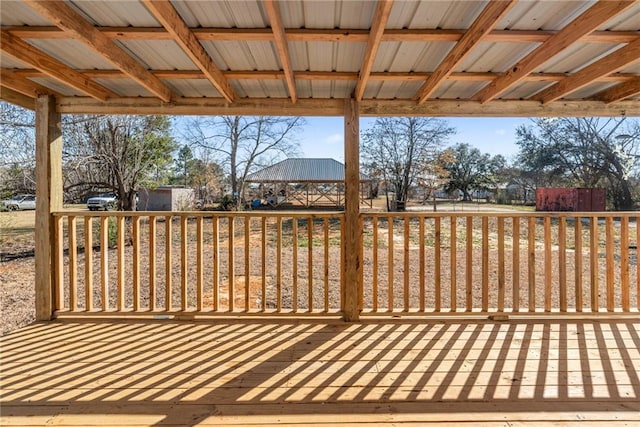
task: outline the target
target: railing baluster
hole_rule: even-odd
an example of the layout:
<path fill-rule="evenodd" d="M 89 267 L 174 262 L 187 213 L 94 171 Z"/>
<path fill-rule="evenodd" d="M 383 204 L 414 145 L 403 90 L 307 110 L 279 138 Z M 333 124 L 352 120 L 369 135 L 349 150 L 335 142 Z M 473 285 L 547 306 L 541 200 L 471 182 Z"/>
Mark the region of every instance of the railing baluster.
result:
<path fill-rule="evenodd" d="M 544 311 L 548 313 L 551 311 L 551 296 L 552 269 L 551 248 L 552 243 L 551 232 L 551 218 L 547 215 L 544 219 L 544 270 L 545 274 L 544 289 Z"/>
<path fill-rule="evenodd" d="M 267 227 L 267 220 L 266 216 L 262 216 L 261 221 L 261 240 L 262 244 L 261 253 L 261 311 L 266 311 L 267 290 L 266 289 L 266 257 L 267 237 L 266 233 Z"/>
<path fill-rule="evenodd" d="M 488 312 L 489 290 L 489 232 L 488 217 L 485 215 L 482 216 L 482 312 Z"/>
<path fill-rule="evenodd" d="M 329 220 L 326 216 L 324 219 L 324 272 L 323 270 L 324 276 L 324 312 L 329 312 L 329 247 L 330 243 L 329 236 Z"/>
<path fill-rule="evenodd" d="M 583 276 L 582 278 L 583 270 L 583 238 L 582 217 L 576 217 L 575 220 L 574 238 L 575 244 L 575 259 L 574 263 L 575 267 L 574 276 L 575 286 L 575 290 L 576 312 L 583 312 Z"/>
<path fill-rule="evenodd" d="M 168 214 L 165 218 L 165 311 L 172 311 L 172 239 L 173 232 L 172 227 L 172 216 Z"/>
<path fill-rule="evenodd" d="M 132 249 L 133 253 L 132 260 L 132 270 L 133 292 L 133 311 L 137 313 L 140 309 L 140 229 L 140 217 L 135 215 L 132 219 Z"/>
<path fill-rule="evenodd" d="M 117 225 L 117 311 L 123 311 L 125 307 L 125 279 L 126 275 L 125 268 L 125 235 L 126 231 L 125 226 L 125 218 L 121 216 L 116 217 Z"/>
<path fill-rule="evenodd" d="M 630 308 L 629 281 L 629 218 L 626 216 L 622 216 L 621 221 L 620 241 L 621 249 L 620 279 L 621 287 L 621 307 L 623 312 L 629 312 Z"/>
<path fill-rule="evenodd" d="M 498 284 L 497 307 L 497 312 L 504 312 L 505 294 L 505 221 L 504 217 L 497 217 L 497 229 L 498 237 L 497 235 L 498 255 Z"/>
<path fill-rule="evenodd" d="M 277 247 L 276 260 L 276 310 L 279 314 L 282 310 L 282 236 L 282 218 L 278 215 L 276 222 L 276 243 Z"/>
<path fill-rule="evenodd" d="M 450 221 L 450 273 L 451 281 L 450 294 L 451 306 L 450 308 L 452 312 L 457 312 L 457 216 L 452 215 Z"/>
<path fill-rule="evenodd" d="M 188 217 L 183 214 L 180 217 L 180 238 L 181 260 L 181 286 L 180 290 L 181 304 L 181 310 L 185 312 L 188 308 L 188 232 Z"/>
<path fill-rule="evenodd" d="M 250 306 L 250 226 L 251 226 L 250 222 L 251 218 L 248 216 L 244 216 L 244 265 L 245 285 L 244 292 L 245 308 L 244 312 L 249 312 Z"/>
<path fill-rule="evenodd" d="M 213 280 L 212 299 L 213 311 L 218 312 L 220 309 L 220 268 L 220 249 L 219 216 L 214 215 L 212 219 L 212 244 Z"/>
<path fill-rule="evenodd" d="M 388 261 L 388 311 L 394 311 L 394 244 L 394 230 L 393 232 L 394 224 L 394 219 L 392 216 L 388 216 L 388 255 L 387 253 Z"/>
<path fill-rule="evenodd" d="M 591 310 L 594 314 L 599 311 L 598 291 L 599 286 L 598 269 L 599 256 L 598 227 L 598 217 L 594 216 L 590 218 L 590 276 Z"/>
<path fill-rule="evenodd" d="M 614 263 L 614 256 L 615 250 L 613 230 L 613 217 L 607 217 L 605 221 L 606 249 L 606 284 L 607 288 L 606 293 L 606 305 L 607 311 L 612 312 L 614 309 L 614 274 L 615 270 Z"/>
<path fill-rule="evenodd" d="M 512 282 L 512 296 L 513 312 L 520 312 L 520 217 L 513 216 L 512 219 Z"/>
<path fill-rule="evenodd" d="M 404 254 L 403 258 L 404 264 L 403 280 L 404 284 L 403 289 L 403 311 L 407 312 L 409 311 L 410 297 L 409 279 L 410 265 L 410 217 L 406 216 L 404 218 L 404 234 L 403 238 L 404 248 Z"/>
<path fill-rule="evenodd" d="M 473 216 L 466 216 L 466 264 L 465 273 L 466 289 L 465 293 L 466 303 L 466 311 L 471 312 L 473 308 Z"/>
<path fill-rule="evenodd" d="M 235 216 L 230 215 L 228 218 L 228 311 L 233 312 L 235 308 L 235 263 L 234 259 L 235 251 Z"/>
<path fill-rule="evenodd" d="M 372 244 L 373 258 L 372 272 L 373 276 L 372 281 L 372 306 L 373 312 L 378 312 L 378 246 L 378 218 L 377 214 L 372 216 L 373 228 L 373 240 Z"/>
<path fill-rule="evenodd" d="M 419 310 L 421 313 L 425 311 L 425 282 L 426 278 L 425 265 L 425 228 L 424 217 L 420 215 L 419 220 L 419 287 Z"/>
<path fill-rule="evenodd" d="M 109 217 L 104 216 L 100 218 L 100 264 L 101 272 L 100 270 L 101 284 L 101 293 L 102 311 L 107 311 L 109 307 L 109 290 L 108 259 L 108 223 Z"/>
<path fill-rule="evenodd" d="M 568 308 L 567 305 L 567 294 L 566 271 L 566 217 L 559 217 L 558 242 L 559 247 L 558 252 L 558 260 L 559 296 L 560 312 L 566 312 Z"/>
<path fill-rule="evenodd" d="M 89 312 L 93 310 L 93 296 L 94 294 L 93 285 L 93 222 L 91 216 L 84 216 L 84 241 L 85 249 L 84 253 L 85 267 L 85 311 Z"/>
<path fill-rule="evenodd" d="M 199 312 L 203 311 L 204 281 L 204 264 L 203 250 L 204 252 L 203 243 L 204 238 L 203 221 L 203 217 L 199 215 L 196 219 L 196 290 L 197 288 L 196 297 L 196 308 Z"/>
<path fill-rule="evenodd" d="M 149 310 L 155 311 L 157 307 L 156 302 L 157 298 L 156 281 L 157 268 L 156 253 L 156 231 L 157 221 L 155 216 L 149 216 L 149 238 L 148 242 L 149 252 L 149 259 L 147 260 L 149 265 L 149 285 L 148 289 L 149 295 Z"/>
<path fill-rule="evenodd" d="M 308 258 L 308 312 L 311 313 L 313 312 L 313 217 L 309 216 L 307 219 Z M 360 259 L 363 259 L 362 254 Z"/>
<path fill-rule="evenodd" d="M 441 309 L 441 300 L 442 302 L 441 287 L 442 283 L 441 278 L 441 231 L 441 217 L 437 216 L 434 221 L 435 234 L 434 239 L 434 244 L 435 248 L 434 255 L 434 287 L 435 311 L 440 313 Z"/>
<path fill-rule="evenodd" d="M 292 294 L 292 310 L 295 314 L 298 310 L 298 221 L 297 217 L 292 217 L 292 236 L 291 240 L 292 250 L 292 287 L 293 285 Z"/>
<path fill-rule="evenodd" d="M 69 270 L 69 310 L 73 312 L 77 310 L 77 285 L 78 287 L 77 278 L 77 240 L 76 217 L 72 215 L 68 215 L 68 240 Z"/>
<path fill-rule="evenodd" d="M 536 297 L 535 293 L 536 287 L 536 238 L 535 230 L 536 226 L 536 217 L 529 217 L 528 220 L 528 298 L 529 312 L 536 312 Z"/>

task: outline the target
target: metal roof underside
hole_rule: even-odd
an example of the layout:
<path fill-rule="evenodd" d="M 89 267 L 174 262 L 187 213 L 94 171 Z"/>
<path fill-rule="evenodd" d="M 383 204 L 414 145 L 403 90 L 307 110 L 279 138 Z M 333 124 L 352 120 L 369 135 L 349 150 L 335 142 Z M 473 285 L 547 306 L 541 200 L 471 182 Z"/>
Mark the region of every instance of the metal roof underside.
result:
<path fill-rule="evenodd" d="M 244 182 L 253 183 L 335 183 L 344 182 L 345 171 L 344 164 L 330 158 L 289 158 L 249 175 Z M 361 174 L 360 181 L 367 181 L 369 178 L 365 175 Z"/>
<path fill-rule="evenodd" d="M 29 107 L 39 93 L 56 95 L 60 112 L 129 112 L 177 114 L 341 115 L 341 100 L 354 98 L 362 105 L 362 115 L 589 115 L 640 115 L 640 1 L 615 0 L 599 1 L 492 0 L 456 1 L 428 0 L 211 0 L 77 0 L 71 1 L 1 0 L 0 98 Z"/>

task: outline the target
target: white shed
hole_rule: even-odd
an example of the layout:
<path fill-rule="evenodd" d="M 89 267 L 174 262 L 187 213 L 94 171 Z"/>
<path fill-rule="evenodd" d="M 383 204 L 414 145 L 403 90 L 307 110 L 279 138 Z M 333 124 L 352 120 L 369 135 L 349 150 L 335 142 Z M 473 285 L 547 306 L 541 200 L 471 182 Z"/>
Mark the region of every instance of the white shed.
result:
<path fill-rule="evenodd" d="M 195 193 L 193 189 L 189 188 L 170 186 L 160 186 L 154 189 L 143 189 L 139 191 L 138 209 L 148 211 L 179 211 L 190 210 L 194 208 Z"/>

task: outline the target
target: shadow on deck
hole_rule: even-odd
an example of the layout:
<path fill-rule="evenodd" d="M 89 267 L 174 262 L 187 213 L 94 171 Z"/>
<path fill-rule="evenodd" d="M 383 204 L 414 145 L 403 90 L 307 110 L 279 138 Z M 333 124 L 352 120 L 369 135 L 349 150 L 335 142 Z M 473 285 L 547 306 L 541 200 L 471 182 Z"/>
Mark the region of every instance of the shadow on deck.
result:
<path fill-rule="evenodd" d="M 638 425 L 640 421 L 640 319 L 599 319 L 581 320 L 516 319 L 502 323 L 478 320 L 368 320 L 355 324 L 324 320 L 222 320 L 207 322 L 154 321 L 63 321 L 35 324 L 1 338 L 1 425 L 39 425 L 47 423 L 62 425 L 176 425 L 291 424 L 360 425 L 368 423 L 506 425 L 513 422 L 535 425 L 558 424 Z"/>

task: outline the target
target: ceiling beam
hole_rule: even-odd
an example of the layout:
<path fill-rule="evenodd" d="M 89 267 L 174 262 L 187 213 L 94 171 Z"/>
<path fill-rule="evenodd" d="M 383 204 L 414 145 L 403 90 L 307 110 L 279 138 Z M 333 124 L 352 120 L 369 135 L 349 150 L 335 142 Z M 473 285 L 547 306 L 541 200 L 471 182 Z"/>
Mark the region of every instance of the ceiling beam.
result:
<path fill-rule="evenodd" d="M 494 0 L 487 4 L 487 5 L 469 28 L 444 59 L 438 66 L 433 73 L 424 83 L 417 92 L 415 99 L 420 103 L 425 102 L 433 93 L 441 83 L 445 81 L 454 70 L 483 39 L 485 35 L 489 33 L 500 19 L 504 16 L 515 3 L 514 0 L 505 1 L 501 0 Z"/>
<path fill-rule="evenodd" d="M 285 29 L 287 42 L 311 42 L 316 41 L 339 42 L 367 42 L 369 31 L 360 29 L 306 29 L 292 28 Z M 458 29 L 386 29 L 382 37 L 381 42 L 402 42 L 406 41 L 423 42 L 455 42 L 461 39 L 466 31 Z M 270 29 L 207 28 L 192 28 L 191 30 L 199 41 L 274 41 L 274 36 Z M 110 39 L 119 40 L 173 40 L 172 35 L 162 27 L 101 27 L 97 29 Z M 543 43 L 559 31 L 546 30 L 492 30 L 485 37 L 485 42 Z M 11 26 L 3 28 L 18 38 L 39 39 L 70 39 L 69 34 L 56 27 L 22 26 Z M 582 37 L 580 42 L 613 44 L 630 43 L 640 38 L 640 31 L 595 31 Z"/>
<path fill-rule="evenodd" d="M 0 85 L 0 99 L 9 103 L 20 106 L 20 107 L 31 110 L 35 110 L 35 98 L 29 97 L 5 86 L 3 81 Z"/>
<path fill-rule="evenodd" d="M 595 30 L 607 21 L 635 4 L 635 1 L 599 1 L 587 10 L 557 33 L 552 36 L 530 54 L 513 66 L 502 76 L 492 82 L 471 98 L 475 101 L 479 101 L 484 104 L 492 100 L 520 81 L 527 75 L 559 53 L 578 41 L 584 36 Z"/>
<path fill-rule="evenodd" d="M 619 49 L 562 80 L 532 97 L 532 99 L 544 103 L 548 103 L 559 99 L 568 94 L 588 85 L 603 76 L 616 71 L 632 63 L 640 60 L 640 39 Z"/>
<path fill-rule="evenodd" d="M 64 97 L 58 99 L 57 107 L 59 112 L 65 114 L 156 114 L 179 115 L 200 115 L 204 113 L 211 115 L 258 115 L 271 114 L 281 116 L 342 116 L 344 112 L 344 99 L 315 99 L 299 98 L 296 104 L 291 103 L 290 98 L 273 98 L 239 99 L 231 105 L 221 98 L 181 98 L 170 104 L 164 103 L 155 98 L 129 98 L 111 99 L 105 102 L 99 102 L 88 98 Z M 412 100 L 366 100 L 360 101 L 361 115 L 372 117 L 381 116 L 416 116 L 461 117 L 471 116 L 486 117 L 529 117 L 622 116 L 640 116 L 640 104 L 636 101 L 623 101 L 609 105 L 599 101 L 561 101 L 545 104 L 534 101 L 505 101 L 497 100 L 486 105 L 471 101 L 449 100 L 429 100 L 421 105 Z"/>
<path fill-rule="evenodd" d="M 287 85 L 290 98 L 294 104 L 297 100 L 295 80 L 293 70 L 291 64 L 287 41 L 278 0 L 267 0 L 263 3 L 266 8 L 278 53 Z"/>
<path fill-rule="evenodd" d="M 603 91 L 597 94 L 592 98 L 595 100 L 599 100 L 607 104 L 623 100 L 635 95 L 640 94 L 640 75 Z"/>
<path fill-rule="evenodd" d="M 27 0 L 22 1 L 40 14 L 71 35 L 85 44 L 97 53 L 111 62 L 152 93 L 165 102 L 171 101 L 173 93 L 159 79 L 149 72 L 139 63 L 130 56 L 63 1 Z"/>
<path fill-rule="evenodd" d="M 24 41 L 15 37 L 3 31 L 0 34 L 0 50 L 33 67 L 48 76 L 52 77 L 69 86 L 83 93 L 99 100 L 103 101 L 111 97 L 118 97 L 119 95 L 96 83 L 85 75 L 75 70 Z"/>
<path fill-rule="evenodd" d="M 174 41 L 178 44 L 200 70 L 205 74 L 207 78 L 227 101 L 233 102 L 237 96 L 235 92 L 219 69 L 213 62 L 211 58 L 173 6 L 168 0 L 143 0 L 144 5 L 172 36 Z"/>
<path fill-rule="evenodd" d="M 36 98 L 38 94 L 48 94 L 56 96 L 61 96 L 61 94 L 55 91 L 51 90 L 16 73 L 12 70 L 5 68 L 0 68 L 0 80 L 4 86 L 29 97 Z"/>
<path fill-rule="evenodd" d="M 393 4 L 393 0 L 378 0 L 370 29 L 364 56 L 359 72 L 359 76 L 354 93 L 354 97 L 358 101 L 362 100 L 364 93 L 375 59 L 389 16 Z"/>

